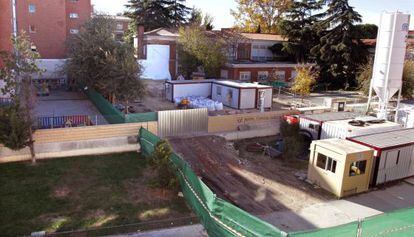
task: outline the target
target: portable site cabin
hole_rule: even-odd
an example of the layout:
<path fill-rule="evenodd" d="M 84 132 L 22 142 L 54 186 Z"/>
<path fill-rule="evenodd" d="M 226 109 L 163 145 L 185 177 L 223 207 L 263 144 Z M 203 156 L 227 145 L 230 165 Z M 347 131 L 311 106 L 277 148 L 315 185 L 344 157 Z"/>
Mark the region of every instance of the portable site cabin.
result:
<path fill-rule="evenodd" d="M 212 84 L 214 80 L 178 80 L 174 81 L 166 81 L 165 86 L 165 91 L 166 99 L 172 102 L 174 102 L 174 98 L 180 97 L 193 96 L 201 96 L 206 98 L 211 97 L 211 92 Z"/>
<path fill-rule="evenodd" d="M 260 92 L 264 92 L 264 108 L 271 108 L 272 104 L 273 92 L 273 88 L 270 86 L 263 85 L 252 83 L 247 83 L 231 81 L 215 81 L 212 85 L 212 100 L 222 102 L 226 106 L 236 109 L 250 109 L 259 108 L 260 100 Z"/>
<path fill-rule="evenodd" d="M 344 120 L 354 118 L 358 115 L 348 112 L 329 112 L 327 113 L 316 114 L 308 115 L 300 115 L 299 125 L 301 129 L 307 131 L 307 132 L 311 137 L 312 135 L 312 140 L 316 140 L 320 139 L 321 129 L 322 126 L 324 122 L 338 120 Z"/>
<path fill-rule="evenodd" d="M 366 146 L 375 150 L 374 155 L 373 174 L 372 172 L 371 183 L 373 186 L 395 180 L 402 179 L 407 177 L 414 176 L 414 129 L 404 129 L 368 135 L 346 138 L 353 142 Z"/>
<path fill-rule="evenodd" d="M 369 189 L 369 184 L 370 180 L 373 155 L 374 150 L 368 147 L 347 140 L 337 139 L 331 139 L 312 141 L 310 148 L 310 156 L 308 168 L 308 177 L 309 181 L 334 194 L 338 197 L 342 197 L 366 191 Z"/>
<path fill-rule="evenodd" d="M 355 119 L 341 120 L 324 122 L 322 125 L 320 139 L 336 138 L 340 138 L 345 139 L 345 138 L 371 134 L 390 131 L 402 129 L 402 126 L 397 123 L 387 121 L 378 119 L 374 117 L 360 117 Z"/>

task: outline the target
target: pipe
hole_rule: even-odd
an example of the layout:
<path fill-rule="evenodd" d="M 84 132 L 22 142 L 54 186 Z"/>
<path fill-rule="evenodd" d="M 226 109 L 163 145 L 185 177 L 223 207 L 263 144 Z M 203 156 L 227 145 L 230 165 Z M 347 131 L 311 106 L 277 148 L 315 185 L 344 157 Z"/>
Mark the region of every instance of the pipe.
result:
<path fill-rule="evenodd" d="M 13 36 L 16 37 L 17 37 L 17 21 L 16 4 L 16 0 L 11 0 L 12 6 L 12 15 L 13 31 Z"/>

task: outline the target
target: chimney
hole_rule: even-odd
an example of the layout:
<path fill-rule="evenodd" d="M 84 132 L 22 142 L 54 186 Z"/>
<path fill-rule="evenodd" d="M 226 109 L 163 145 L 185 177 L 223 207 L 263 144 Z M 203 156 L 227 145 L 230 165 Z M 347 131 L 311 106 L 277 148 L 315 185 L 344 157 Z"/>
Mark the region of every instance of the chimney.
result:
<path fill-rule="evenodd" d="M 138 25 L 137 28 L 137 53 L 138 59 L 145 59 L 144 48 L 144 32 L 145 30 L 143 25 Z"/>

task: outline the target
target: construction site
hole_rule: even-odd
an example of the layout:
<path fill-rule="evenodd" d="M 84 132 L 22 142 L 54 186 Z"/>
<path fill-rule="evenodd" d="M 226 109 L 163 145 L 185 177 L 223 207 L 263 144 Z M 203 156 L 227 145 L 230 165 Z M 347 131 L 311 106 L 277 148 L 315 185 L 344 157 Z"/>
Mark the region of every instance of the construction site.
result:
<path fill-rule="evenodd" d="M 301 174 L 306 174 L 307 162 L 297 163 L 302 161 L 293 161 L 295 167 L 284 161 L 280 158 L 272 158 L 262 153 L 254 153 L 246 151 L 246 143 L 242 141 L 238 142 L 239 146 L 237 151 L 233 142 L 227 142 L 224 138 L 216 136 L 203 136 L 199 137 L 177 138 L 170 138 L 169 141 L 176 152 L 183 157 L 183 159 L 189 163 L 191 167 L 202 180 L 221 198 L 228 201 L 244 210 L 256 215 L 264 215 L 279 211 L 290 210 L 298 210 L 308 205 L 327 200 L 332 198 L 332 196 L 317 189 L 307 183 L 303 180 L 299 179 Z"/>

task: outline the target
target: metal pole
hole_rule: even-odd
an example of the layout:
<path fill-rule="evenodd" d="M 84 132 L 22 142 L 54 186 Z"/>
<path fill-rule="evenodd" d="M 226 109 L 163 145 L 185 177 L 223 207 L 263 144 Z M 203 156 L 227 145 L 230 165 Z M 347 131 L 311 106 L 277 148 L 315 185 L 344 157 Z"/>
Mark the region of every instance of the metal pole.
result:
<path fill-rule="evenodd" d="M 400 102 L 402 94 L 402 88 L 400 88 L 399 91 L 398 95 L 397 104 L 395 112 L 395 115 L 394 122 L 398 122 L 398 113 L 400 105 Z"/>
<path fill-rule="evenodd" d="M 16 0 L 11 0 L 12 6 L 12 16 L 13 32 L 13 36 L 16 37 L 17 37 L 17 21 L 16 4 Z"/>
<path fill-rule="evenodd" d="M 372 89 L 373 85 L 373 79 L 371 79 L 369 90 L 369 95 L 367 103 L 366 111 L 366 115 L 368 114 L 372 98 L 372 93 L 373 87 Z"/>

